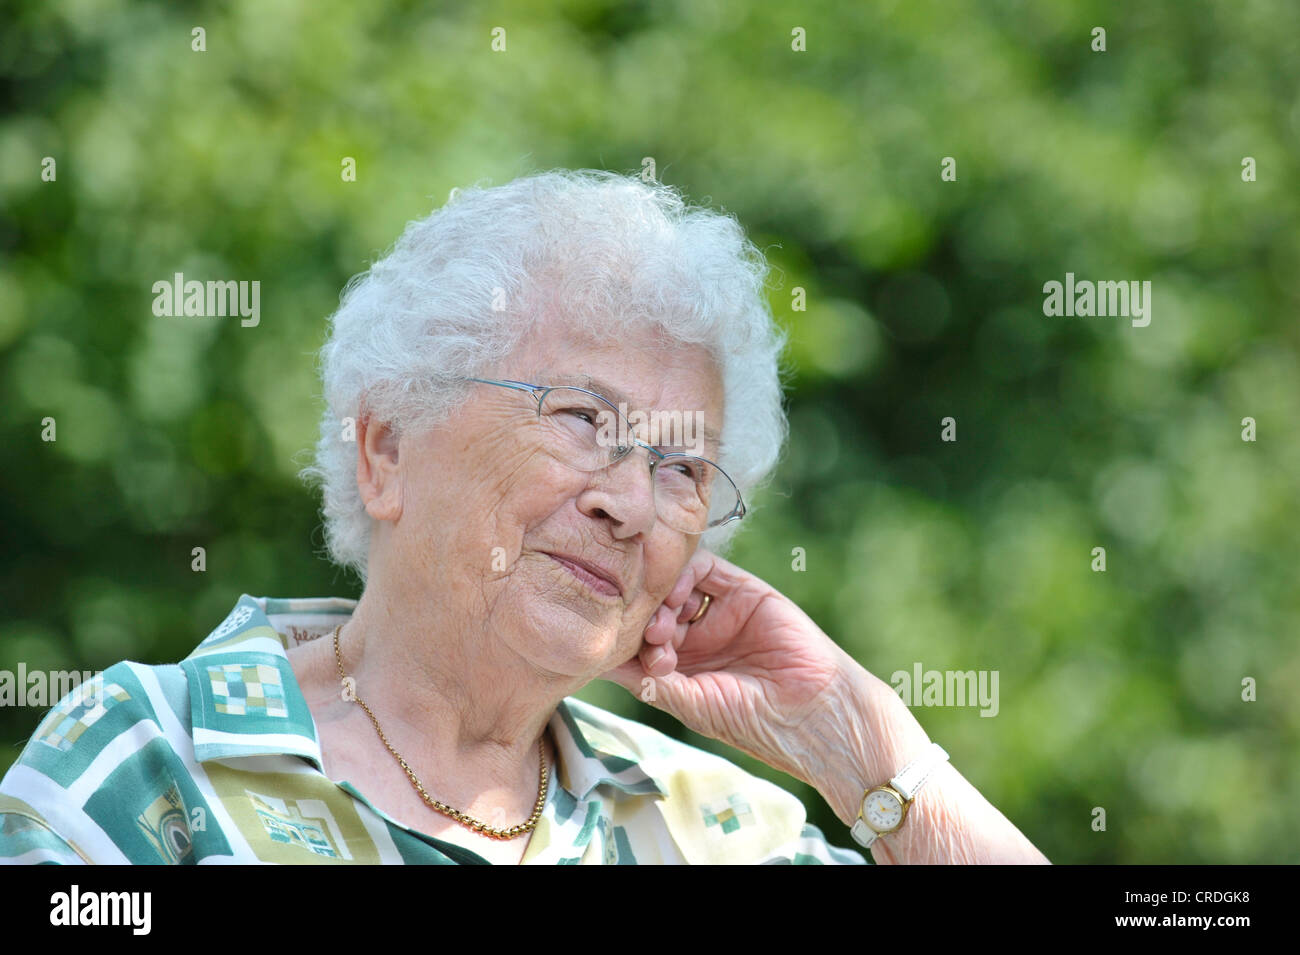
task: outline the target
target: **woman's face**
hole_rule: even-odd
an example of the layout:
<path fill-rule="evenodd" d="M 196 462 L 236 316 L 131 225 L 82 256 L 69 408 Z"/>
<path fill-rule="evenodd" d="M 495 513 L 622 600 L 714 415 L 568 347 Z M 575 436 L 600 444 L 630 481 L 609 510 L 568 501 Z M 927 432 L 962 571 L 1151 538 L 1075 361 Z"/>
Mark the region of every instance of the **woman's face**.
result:
<path fill-rule="evenodd" d="M 375 538 L 383 553 L 379 567 L 404 600 L 453 607 L 466 627 L 491 634 L 502 653 L 519 655 L 542 672 L 587 680 L 631 658 L 639 649 L 644 628 L 683 570 L 700 538 L 670 528 L 657 520 L 645 450 L 637 450 L 607 470 L 590 473 L 573 470 L 537 448 L 536 401 L 527 392 L 474 383 L 468 401 L 445 424 L 427 433 L 403 435 L 388 466 L 390 487 L 382 497 L 367 501 L 372 516 L 382 519 Z M 723 393 L 715 365 L 702 346 L 665 347 L 652 331 L 622 337 L 615 343 L 590 340 L 542 322 L 510 357 L 482 377 L 587 387 L 618 404 L 620 398 L 584 375 L 626 396 L 629 411 L 690 411 L 698 426 L 722 431 Z M 620 582 L 621 592 L 607 593 L 555 556 L 560 553 L 605 568 Z M 716 459 L 717 448 L 706 445 L 702 455 Z"/>

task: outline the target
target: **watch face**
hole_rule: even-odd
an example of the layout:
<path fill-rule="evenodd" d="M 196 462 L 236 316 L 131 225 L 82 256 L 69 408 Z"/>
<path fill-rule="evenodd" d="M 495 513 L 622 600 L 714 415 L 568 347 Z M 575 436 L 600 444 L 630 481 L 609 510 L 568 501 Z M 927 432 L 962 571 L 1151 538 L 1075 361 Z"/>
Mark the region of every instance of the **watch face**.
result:
<path fill-rule="evenodd" d="M 870 826 L 880 832 L 892 831 L 901 824 L 903 816 L 903 808 L 899 799 L 891 791 L 877 790 L 868 794 L 864 802 L 862 816 Z"/>

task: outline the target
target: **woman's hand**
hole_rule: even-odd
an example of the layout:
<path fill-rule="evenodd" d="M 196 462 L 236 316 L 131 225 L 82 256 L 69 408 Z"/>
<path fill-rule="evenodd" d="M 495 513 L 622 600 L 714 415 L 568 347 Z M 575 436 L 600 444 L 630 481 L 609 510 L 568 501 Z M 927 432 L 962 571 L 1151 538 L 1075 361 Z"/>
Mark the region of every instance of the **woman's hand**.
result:
<path fill-rule="evenodd" d="M 738 748 L 783 771 L 816 785 L 810 753 L 816 720 L 809 720 L 841 686 L 857 681 L 866 673 L 791 600 L 752 574 L 710 552 L 701 549 L 694 554 L 677 583 L 651 619 L 639 655 L 601 676 L 623 686 L 646 702 L 668 712 L 695 731 Z M 705 593 L 713 598 L 704 616 L 693 624 L 686 623 L 700 607 Z"/>
<path fill-rule="evenodd" d="M 698 550 L 647 628 L 640 653 L 604 675 L 697 732 L 723 741 L 817 788 L 846 826 L 852 823 L 865 790 L 886 780 L 929 747 L 930 739 L 894 691 L 850 658 L 793 602 L 760 579 L 710 552 Z M 902 829 L 876 841 L 872 852 L 877 863 L 1045 863 L 1049 860 L 948 762 L 936 769 Z M 705 614 L 693 624 L 686 623 L 700 607 L 704 593 L 713 598 Z"/>

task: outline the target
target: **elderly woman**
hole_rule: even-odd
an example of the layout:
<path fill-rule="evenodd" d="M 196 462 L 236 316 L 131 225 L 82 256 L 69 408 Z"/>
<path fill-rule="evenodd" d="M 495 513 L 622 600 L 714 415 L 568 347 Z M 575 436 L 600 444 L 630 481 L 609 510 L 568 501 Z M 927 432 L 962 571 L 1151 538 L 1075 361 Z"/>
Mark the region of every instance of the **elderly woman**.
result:
<path fill-rule="evenodd" d="M 609 173 L 557 171 L 461 193 L 437 213 L 411 224 L 389 254 L 347 288 L 322 355 L 326 411 L 313 474 L 322 484 L 330 555 L 365 581 L 360 600 L 242 598 L 226 619 L 178 666 L 117 665 L 48 714 L 0 788 L 0 855 L 23 861 L 116 862 L 865 863 L 864 853 L 829 845 L 793 796 L 721 759 L 571 697 L 593 679 L 609 679 L 698 732 L 723 741 L 815 787 L 875 862 L 1045 862 L 1043 855 L 960 775 L 891 688 L 848 656 L 791 599 L 722 557 L 754 490 L 773 469 L 786 429 L 778 370 L 782 338 L 763 299 L 765 263 L 731 217 L 688 206 L 669 188 Z"/>

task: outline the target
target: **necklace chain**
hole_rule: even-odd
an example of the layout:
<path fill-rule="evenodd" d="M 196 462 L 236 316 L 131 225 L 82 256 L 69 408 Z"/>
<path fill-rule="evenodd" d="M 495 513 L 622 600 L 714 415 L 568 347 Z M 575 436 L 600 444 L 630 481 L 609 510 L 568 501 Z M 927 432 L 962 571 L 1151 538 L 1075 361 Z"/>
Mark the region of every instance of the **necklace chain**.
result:
<path fill-rule="evenodd" d="M 503 829 L 492 827 L 468 815 L 433 798 L 427 791 L 405 760 L 396 750 L 388 740 L 370 707 L 356 694 L 354 685 L 351 695 L 368 715 L 385 747 L 390 751 L 402 768 L 423 800 L 432 808 L 477 833 L 500 840 L 508 840 L 533 830 L 540 818 L 545 804 L 549 776 L 545 756 L 544 735 L 539 741 L 540 778 L 538 796 L 531 816 L 523 823 Z M 339 642 L 342 623 L 334 630 L 333 641 L 339 677 L 341 681 L 346 681 Z"/>

